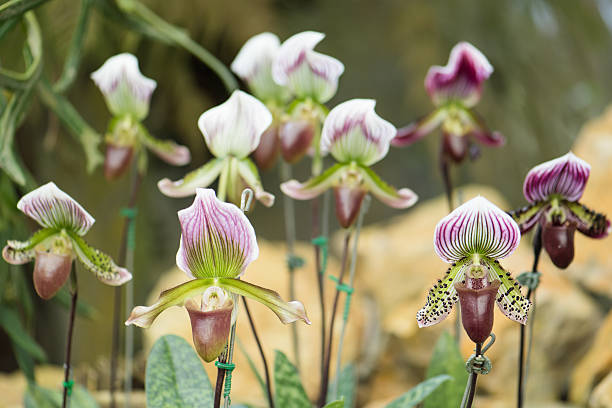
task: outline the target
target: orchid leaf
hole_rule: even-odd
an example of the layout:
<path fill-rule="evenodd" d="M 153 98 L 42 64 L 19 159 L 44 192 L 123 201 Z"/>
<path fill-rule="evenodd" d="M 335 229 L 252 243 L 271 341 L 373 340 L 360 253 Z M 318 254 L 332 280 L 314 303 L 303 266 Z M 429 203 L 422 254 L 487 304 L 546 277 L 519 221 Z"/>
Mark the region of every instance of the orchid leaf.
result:
<path fill-rule="evenodd" d="M 15 311 L 4 306 L 0 306 L 0 326 L 7 334 L 11 340 L 13 342 L 37 360 L 40 361 L 46 361 L 46 356 L 44 351 L 29 334 L 22 325 L 18 315 Z"/>
<path fill-rule="evenodd" d="M 22 14 L 33 8 L 37 7 L 48 0 L 10 0 L 0 5 L 0 22 L 2 22 L 9 19 Z"/>
<path fill-rule="evenodd" d="M 45 388 L 42 387 L 34 383 L 29 383 L 24 396 L 24 402 L 25 408 L 58 408 L 62 407 L 62 392 Z M 75 383 L 70 400 L 70 406 L 76 408 L 99 408 L 98 404 L 93 397 L 89 394 L 85 388 Z"/>
<path fill-rule="evenodd" d="M 325 408 L 342 408 L 346 407 L 344 400 L 339 400 L 328 403 L 323 407 Z"/>
<path fill-rule="evenodd" d="M 275 352 L 274 376 L 275 390 L 275 404 L 280 407 L 305 408 L 313 408 L 302 385 L 297 369 L 281 351 L 277 350 Z"/>
<path fill-rule="evenodd" d="M 415 406 L 420 403 L 443 383 L 453 378 L 448 375 L 442 374 L 424 381 L 419 384 L 386 406 L 385 408 L 410 408 Z"/>
<path fill-rule="evenodd" d="M 423 408 L 455 408 L 460 406 L 464 390 L 468 375 L 465 369 L 465 365 L 456 341 L 448 332 L 443 332 L 435 346 L 429 367 L 427 371 L 427 378 L 432 379 L 444 374 L 449 375 L 451 379 L 440 384 L 438 388 L 424 400 Z"/>
<path fill-rule="evenodd" d="M 213 392 L 211 384 L 199 358 L 191 346 L 183 339 L 174 335 L 165 335 L 155 342 L 147 360 L 145 385 L 148 408 L 178 407 L 183 408 L 209 408 L 213 406 Z"/>

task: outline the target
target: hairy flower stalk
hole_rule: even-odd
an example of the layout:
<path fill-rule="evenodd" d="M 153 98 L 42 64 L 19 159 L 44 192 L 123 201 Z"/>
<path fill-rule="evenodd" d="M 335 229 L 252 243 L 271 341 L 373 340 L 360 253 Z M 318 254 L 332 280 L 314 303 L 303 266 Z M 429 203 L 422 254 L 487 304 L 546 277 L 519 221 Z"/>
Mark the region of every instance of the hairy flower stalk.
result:
<path fill-rule="evenodd" d="M 92 73 L 91 77 L 104 96 L 107 106 L 113 117 L 109 124 L 105 138 L 106 144 L 106 152 L 104 170 L 107 179 L 112 180 L 121 176 L 129 167 L 133 157 L 138 155 L 139 170 L 142 174 L 146 172 L 146 155 L 145 148 L 149 149 L 160 158 L 170 164 L 178 166 L 188 164 L 190 160 L 190 151 L 185 147 L 168 140 L 159 140 L 153 137 L 142 124 L 149 111 L 150 98 L 157 85 L 155 81 L 142 75 L 139 69 L 137 57 L 128 53 L 122 53 L 109 58 L 98 70 Z"/>

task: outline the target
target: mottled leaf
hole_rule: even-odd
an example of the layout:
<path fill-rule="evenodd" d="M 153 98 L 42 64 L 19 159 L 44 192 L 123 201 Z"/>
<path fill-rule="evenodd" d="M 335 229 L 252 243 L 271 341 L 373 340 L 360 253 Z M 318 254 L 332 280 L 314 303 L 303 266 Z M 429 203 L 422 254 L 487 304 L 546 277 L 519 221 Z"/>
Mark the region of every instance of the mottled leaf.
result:
<path fill-rule="evenodd" d="M 325 408 L 345 408 L 346 406 L 344 400 L 339 400 L 328 403 L 323 407 Z"/>
<path fill-rule="evenodd" d="M 429 379 L 419 384 L 386 406 L 386 408 L 410 408 L 415 406 L 421 402 L 443 383 L 453 378 L 445 374 L 430 378 L 429 378 Z"/>
<path fill-rule="evenodd" d="M 277 350 L 275 352 L 274 378 L 275 388 L 275 402 L 278 407 L 305 408 L 313 408 L 302 385 L 298 372 L 296 368 L 281 351 Z"/>

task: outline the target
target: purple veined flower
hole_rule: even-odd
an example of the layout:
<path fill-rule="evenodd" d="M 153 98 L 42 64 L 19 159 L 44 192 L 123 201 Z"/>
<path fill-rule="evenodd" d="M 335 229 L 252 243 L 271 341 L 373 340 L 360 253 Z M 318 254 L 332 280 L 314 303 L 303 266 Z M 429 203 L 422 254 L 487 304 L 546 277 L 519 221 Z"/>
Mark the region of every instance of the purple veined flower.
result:
<path fill-rule="evenodd" d="M 590 172 L 590 165 L 570 152 L 565 155 L 538 165 L 529 171 L 524 182 L 523 193 L 530 205 L 510 213 L 520 227 L 523 234 L 538 224 L 542 226 L 541 240 L 544 247 L 554 264 L 558 267 L 564 269 L 572 262 L 574 255 L 574 234 L 576 230 L 589 237 L 598 239 L 606 237 L 610 232 L 610 222 L 604 215 L 589 209 L 577 201 L 582 197 Z"/>
<path fill-rule="evenodd" d="M 187 147 L 179 145 L 169 140 L 160 140 L 153 137 L 141 123 L 148 115 L 151 96 L 157 85 L 155 81 L 142 75 L 139 69 L 137 57 L 128 53 L 122 53 L 109 58 L 99 69 L 92 73 L 91 77 L 104 96 L 108 109 L 113 115 L 106 136 L 105 176 L 110 180 L 118 178 L 128 168 L 135 153 L 144 154 L 140 146 L 146 147 L 163 160 L 170 164 L 178 166 L 188 164 L 191 158 Z"/>
<path fill-rule="evenodd" d="M 42 228 L 26 241 L 9 240 L 2 252 L 3 257 L 9 264 L 20 265 L 35 260 L 33 280 L 38 295 L 44 299 L 49 299 L 55 295 L 66 281 L 70 273 L 72 262 L 75 257 L 102 282 L 112 286 L 119 286 L 131 279 L 131 274 L 124 268 L 117 266 L 109 256 L 88 245 L 83 238 L 96 220 L 77 202 L 53 183 L 50 182 L 24 195 L 17 204 L 18 209 L 38 223 Z"/>
<path fill-rule="evenodd" d="M 262 133 L 272 124 L 272 115 L 263 103 L 254 97 L 242 91 L 234 91 L 228 100 L 221 104 L 208 110 L 201 115 L 198 121 L 198 125 L 209 150 L 215 157 L 203 166 L 187 174 L 184 178 L 174 182 L 166 178 L 158 181 L 158 187 L 162 193 L 170 197 L 184 197 L 195 194 L 198 188 L 206 188 L 219 177 L 218 194 L 221 200 L 227 199 L 232 202 L 239 203 L 242 190 L 247 186 L 254 191 L 256 199 L 269 208 L 274 202 L 274 196 L 263 189 L 257 168 L 248 157 L 256 148 L 259 144 Z"/>
<path fill-rule="evenodd" d="M 485 56 L 472 45 L 466 42 L 460 42 L 452 49 L 447 66 L 433 66 L 429 69 L 425 81 L 425 87 L 435 107 L 433 112 L 403 128 L 399 129 L 396 138 L 392 141 L 393 145 L 398 147 L 407 146 L 419 140 L 440 126 L 443 134 L 442 147 L 443 153 L 455 162 L 461 162 L 467 154 L 477 149 L 476 145 L 472 145 L 472 139 L 486 146 L 497 147 L 505 144 L 505 139 L 501 133 L 489 130 L 480 116 L 472 109 L 479 101 L 481 96 L 483 83 L 493 73 L 493 68 Z"/>
<path fill-rule="evenodd" d="M 275 291 L 254 285 L 240 279 L 250 263 L 258 257 L 258 247 L 254 230 L 247 218 L 238 207 L 233 204 L 223 202 L 216 197 L 214 190 L 197 188 L 194 202 L 191 206 L 178 212 L 182 234 L 176 258 L 177 266 L 192 279 L 185 283 L 162 292 L 158 301 L 150 307 L 139 306 L 135 307 L 126 323 L 146 328 L 150 326 L 159 314 L 169 307 L 185 305 L 188 300 L 205 294 L 200 307 L 193 303 L 187 304 L 191 319 L 194 338 L 198 351 L 206 350 L 204 358 L 210 361 L 220 353 L 227 338 L 229 319 L 229 295 L 245 296 L 263 304 L 272 310 L 284 324 L 300 320 L 309 323 L 303 304 L 297 301 L 284 302 Z M 217 327 L 223 339 L 207 337 L 206 327 Z M 226 310 L 225 315 L 221 312 L 206 315 L 206 312 Z M 214 292 L 216 299 L 211 307 L 211 296 Z"/>
<path fill-rule="evenodd" d="M 396 130 L 392 124 L 379 117 L 374 110 L 376 102 L 370 99 L 353 99 L 340 104 L 330 111 L 323 126 L 320 149 L 323 154 L 330 153 L 338 163 L 320 175 L 302 183 L 292 180 L 281 184 L 281 190 L 290 197 L 300 200 L 309 200 L 333 187 L 336 200 L 336 215 L 341 225 L 346 228 L 354 222 L 365 194 L 370 193 L 389 206 L 396 208 L 406 208 L 412 206 L 417 200 L 416 194 L 407 188 L 397 190 L 384 182 L 369 167 L 385 157 L 388 151 L 390 140 L 395 136 Z"/>
<path fill-rule="evenodd" d="M 517 248 L 521 236 L 519 228 L 512 218 L 486 199 L 479 196 L 460 206 L 440 221 L 436 227 L 434 237 L 434 249 L 440 258 L 451 265 L 443 278 L 439 280 L 429 292 L 425 306 L 416 315 L 419 327 L 426 327 L 439 323 L 447 317 L 455 303 L 460 300 L 462 308 L 462 321 L 468 334 L 475 342 L 480 343 L 489 335 L 493 322 L 493 302 L 495 301 L 502 312 L 510 319 L 525 325 L 531 302 L 522 296 L 519 284 L 503 269 L 498 260 L 507 257 Z"/>

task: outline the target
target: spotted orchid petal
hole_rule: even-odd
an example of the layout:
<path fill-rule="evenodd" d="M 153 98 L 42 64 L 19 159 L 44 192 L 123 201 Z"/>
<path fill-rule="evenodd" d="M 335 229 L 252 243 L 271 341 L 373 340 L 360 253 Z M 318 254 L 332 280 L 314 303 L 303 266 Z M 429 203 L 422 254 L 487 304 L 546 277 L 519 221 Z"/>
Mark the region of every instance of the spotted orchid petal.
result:
<path fill-rule="evenodd" d="M 578 230 L 585 235 L 594 238 L 603 238 L 609 235 L 611 231 L 611 227 L 610 220 L 604 215 L 596 212 L 579 203 L 571 202 L 564 203 L 568 209 L 568 217 L 571 222 L 575 223 Z"/>
<path fill-rule="evenodd" d="M 150 150 L 161 159 L 172 165 L 180 166 L 188 164 L 191 159 L 190 151 L 187 147 L 177 144 L 171 140 L 160 140 L 152 136 L 145 127 L 138 123 L 138 125 L 142 143 Z"/>
<path fill-rule="evenodd" d="M 452 263 L 464 258 L 470 258 L 477 255 L 494 259 L 499 259 L 509 256 L 518 246 L 520 239 L 520 232 L 519 227 L 512 217 L 500 209 L 483 197 L 479 196 L 460 206 L 440 221 L 436 227 L 434 237 L 434 248 L 439 257 L 446 262 Z"/>
<path fill-rule="evenodd" d="M 248 84 L 250 90 L 256 97 L 264 101 L 274 100 L 283 101 L 289 96 L 286 88 L 280 86 L 272 79 L 272 64 L 280 48 L 280 41 L 276 35 L 268 32 L 264 32 L 252 37 L 244 44 L 235 58 L 231 65 L 231 70 Z"/>
<path fill-rule="evenodd" d="M 247 218 L 239 208 L 232 204 L 223 202 L 216 198 L 215 190 L 197 188 L 195 201 L 191 206 L 178 212 L 182 232 L 180 246 L 176 256 L 176 261 L 179 268 L 189 275 L 197 278 L 220 277 L 236 277 L 241 275 L 249 264 L 258 257 L 259 252 L 254 230 Z"/>
<path fill-rule="evenodd" d="M 408 146 L 418 141 L 437 128 L 443 123 L 447 115 L 446 109 L 442 108 L 437 108 L 435 111 L 424 117 L 402 128 L 398 129 L 395 137 L 391 142 L 392 146 L 401 147 Z"/>
<path fill-rule="evenodd" d="M 392 124 L 378 116 L 374 109 L 377 101 L 370 99 L 352 99 L 338 105 L 330 111 L 324 123 L 321 139 L 321 151 L 323 155 L 330 153 L 338 162 L 347 163 L 353 161 L 368 166 L 373 164 L 385 157 L 388 151 L 390 141 L 395 137 L 397 130 Z"/>
<path fill-rule="evenodd" d="M 533 228 L 541 218 L 547 207 L 545 202 L 538 202 L 540 203 L 531 204 L 524 207 L 520 209 L 508 212 L 509 214 L 515 221 L 519 226 L 520 230 L 522 234 L 527 232 Z"/>
<path fill-rule="evenodd" d="M 265 105 L 253 96 L 241 91 L 234 91 L 227 101 L 204 112 L 198 120 L 198 126 L 203 135 L 207 145 L 212 154 L 219 158 L 231 156 L 241 159 L 246 157 L 258 147 L 262 133 L 272 124 L 272 115 Z"/>
<path fill-rule="evenodd" d="M 250 159 L 246 158 L 237 162 L 238 173 L 246 185 L 253 190 L 256 199 L 267 207 L 271 207 L 274 203 L 275 199 L 274 195 L 264 191 L 257 168 L 253 162 Z"/>
<path fill-rule="evenodd" d="M 203 166 L 189 173 L 182 179 L 173 182 L 166 177 L 158 182 L 158 189 L 165 195 L 169 197 L 185 197 L 196 194 L 196 188 L 206 188 L 215 181 L 223 169 L 226 161 L 223 159 L 214 158 Z"/>
<path fill-rule="evenodd" d="M 510 319 L 522 324 L 526 324 L 529 310 L 531 306 L 531 302 L 522 295 L 519 284 L 511 277 L 510 273 L 505 271 L 497 261 L 493 260 L 484 260 L 485 265 L 488 267 L 490 281 L 498 280 L 501 283 L 498 291 L 496 302 L 500 310 Z"/>
<path fill-rule="evenodd" d="M 147 116 L 149 109 L 149 104 L 151 96 L 156 87 L 156 81 L 142 75 L 139 69 L 138 60 L 134 55 L 127 53 L 122 53 L 109 58 L 99 69 L 91 74 L 92 79 L 104 95 L 107 105 L 112 114 L 116 116 L 131 115 L 140 121 Z"/>
<path fill-rule="evenodd" d="M 383 181 L 374 171 L 364 166 L 359 166 L 359 171 L 366 189 L 379 200 L 392 208 L 403 209 L 410 207 L 416 203 L 418 199 L 417 194 L 407 188 L 396 189 Z"/>
<path fill-rule="evenodd" d="M 64 229 L 73 231 L 79 235 L 84 235 L 92 226 L 95 220 L 82 206 L 71 197 L 56 186 L 54 182 L 50 182 L 30 192 L 21 198 L 17 204 L 17 208 L 25 214 L 36 221 L 45 228 L 51 228 L 59 230 Z"/>
<path fill-rule="evenodd" d="M 301 183 L 296 180 L 290 180 L 281 184 L 281 191 L 288 196 L 297 200 L 309 200 L 314 198 L 331 188 L 337 185 L 348 169 L 348 166 L 340 163 L 337 164 L 328 169 L 320 175 L 313 178 L 303 183 Z"/>
<path fill-rule="evenodd" d="M 552 195 L 557 195 L 568 201 L 573 202 L 578 201 L 582 195 L 590 174 L 590 165 L 583 160 L 577 157 L 571 152 L 565 155 L 541 164 L 531 169 L 528 173 L 524 182 L 523 191 L 525 198 L 531 203 L 547 200 Z"/>
<path fill-rule="evenodd" d="M 21 265 L 34 260 L 36 253 L 35 249 L 38 245 L 55 236 L 59 233 L 57 230 L 50 228 L 44 228 L 36 232 L 26 241 L 8 240 L 6 245 L 3 249 L 2 256 L 7 263 L 15 265 Z"/>
<path fill-rule="evenodd" d="M 449 60 L 446 66 L 433 66 L 429 69 L 425 81 L 425 87 L 435 105 L 439 106 L 449 101 L 460 101 L 465 107 L 472 107 L 479 101 L 483 82 L 493 73 L 493 68 L 485 56 L 472 45 L 466 42 L 460 42 L 452 48 Z"/>
<path fill-rule="evenodd" d="M 70 231 L 68 234 L 72 241 L 74 252 L 81 263 L 98 278 L 101 282 L 111 286 L 119 286 L 127 282 L 132 279 L 132 275 L 127 269 L 117 266 L 110 256 L 90 246 L 78 235 Z"/>
<path fill-rule="evenodd" d="M 326 36 L 322 33 L 311 31 L 306 31 L 292 36 L 283 43 L 272 66 L 272 75 L 275 82 L 290 89 L 298 98 L 311 98 L 320 103 L 325 103 L 335 95 L 337 89 L 339 76 L 344 72 L 344 65 L 335 58 L 315 52 L 314 47 Z"/>

